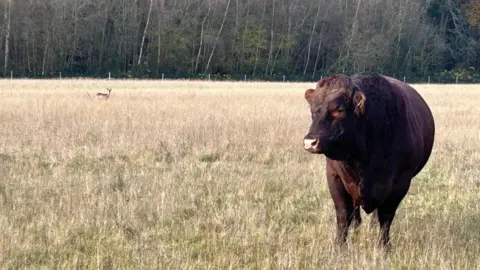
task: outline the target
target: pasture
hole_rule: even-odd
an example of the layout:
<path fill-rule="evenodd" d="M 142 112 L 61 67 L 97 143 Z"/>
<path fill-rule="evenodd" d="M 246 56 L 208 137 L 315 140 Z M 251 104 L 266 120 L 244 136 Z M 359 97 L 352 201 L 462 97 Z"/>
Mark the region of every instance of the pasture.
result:
<path fill-rule="evenodd" d="M 314 87 L 315 83 L 273 83 L 99 80 L 0 80 L 0 264 L 2 268 L 23 269 L 55 268 L 70 269 L 425 269 L 479 269 L 480 262 L 480 85 L 415 85 L 431 107 L 436 123 L 436 138 L 433 153 L 426 167 L 413 181 L 409 192 L 399 208 L 391 230 L 393 251 L 387 258 L 376 245 L 378 226 L 370 226 L 368 216 L 362 211 L 363 225 L 356 234 L 350 233 L 347 248 L 338 251 L 333 244 L 336 226 L 334 208 L 326 184 L 323 156 L 313 155 L 303 150 L 303 138 L 310 124 L 309 110 L 303 95 L 306 88 Z M 94 94 L 112 88 L 109 100 L 95 100 Z"/>

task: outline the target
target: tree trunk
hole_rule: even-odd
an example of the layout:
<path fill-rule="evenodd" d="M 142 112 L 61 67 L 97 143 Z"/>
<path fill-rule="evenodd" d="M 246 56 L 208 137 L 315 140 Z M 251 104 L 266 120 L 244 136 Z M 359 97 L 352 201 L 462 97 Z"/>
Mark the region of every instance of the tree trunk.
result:
<path fill-rule="evenodd" d="M 46 41 L 43 54 L 42 67 L 41 75 L 44 76 L 46 68 L 48 53 L 48 49 L 50 41 L 50 32 L 48 29 L 46 32 Z"/>
<path fill-rule="evenodd" d="M 397 42 L 396 46 L 395 55 L 393 63 L 393 69 L 396 70 L 397 70 L 399 56 L 400 54 L 400 45 L 401 35 L 403 28 L 404 18 L 405 18 L 402 13 L 398 29 Z M 408 4 L 408 0 L 407 0 L 407 4 Z"/>
<path fill-rule="evenodd" d="M 327 6 L 324 11 L 324 15 L 322 21 L 320 29 L 318 45 L 316 58 L 315 61 L 314 68 L 312 74 L 312 79 L 314 78 L 317 70 L 318 64 L 320 58 L 320 54 L 322 46 L 323 34 L 324 29 L 325 21 L 327 21 L 327 14 L 329 14 L 329 6 Z"/>
<path fill-rule="evenodd" d="M 244 71 L 243 66 L 243 65 L 245 61 L 245 54 L 246 56 L 245 49 L 245 41 L 248 28 L 248 23 L 249 25 L 248 19 L 250 11 L 250 0 L 248 0 L 246 4 L 247 6 L 247 10 L 245 18 L 245 25 L 242 40 L 242 47 L 240 57 L 241 55 L 240 67 L 240 71 Z"/>
<path fill-rule="evenodd" d="M 6 77 L 7 73 L 9 54 L 9 49 L 10 45 L 9 44 L 10 36 L 10 32 L 11 12 L 11 0 L 9 0 L 5 2 L 5 13 L 4 18 L 6 23 L 5 40 L 5 50 L 4 69 L 4 77 Z M 7 5 L 8 2 L 8 7 Z"/>
<path fill-rule="evenodd" d="M 100 47 L 98 63 L 97 72 L 101 72 L 103 65 L 103 61 L 105 50 L 105 43 L 107 42 L 106 38 L 107 30 L 109 15 L 109 5 L 108 3 L 106 9 L 105 7 L 105 12 L 104 16 L 105 16 L 104 24 L 103 28 L 102 33 L 101 47 Z"/>
<path fill-rule="evenodd" d="M 161 62 L 161 46 L 162 44 L 161 33 L 162 35 L 161 30 L 166 20 L 164 20 L 165 8 L 164 4 L 164 0 L 159 0 L 159 5 L 158 24 L 158 34 L 157 32 L 158 37 L 157 44 L 158 42 L 157 49 L 157 68 L 158 68 Z"/>
<path fill-rule="evenodd" d="M 274 24 L 275 6 L 275 0 L 272 0 L 272 14 L 271 18 L 270 37 L 270 42 L 269 51 L 268 55 L 267 64 L 265 68 L 265 75 L 269 74 L 268 73 L 268 70 L 270 63 L 272 55 L 273 49 L 274 31 Z"/>
<path fill-rule="evenodd" d="M 278 58 L 278 56 L 281 50 L 282 44 L 283 46 L 283 40 L 280 45 L 279 45 L 275 54 L 275 57 L 273 59 L 270 71 L 270 76 L 272 76 L 275 68 L 276 62 Z"/>
<path fill-rule="evenodd" d="M 310 55 L 313 36 L 317 22 L 320 11 L 320 4 L 321 2 L 319 0 L 318 5 L 317 12 L 312 27 L 309 39 L 309 41 L 307 49 L 307 54 L 304 67 L 303 76 L 305 76 L 308 67 Z"/>
<path fill-rule="evenodd" d="M 126 41 L 126 31 L 127 33 L 126 26 L 126 16 L 127 18 L 126 12 L 126 8 L 125 1 L 122 1 L 122 14 L 121 23 L 122 21 L 121 27 L 122 31 L 121 29 L 122 34 L 119 36 L 120 42 L 119 42 L 121 47 L 119 51 L 119 52 L 121 56 L 123 69 L 122 71 L 126 73 L 128 69 L 129 62 L 128 55 L 127 57 L 128 51 Z"/>
<path fill-rule="evenodd" d="M 361 0 L 357 0 L 357 6 L 353 22 L 352 27 L 351 33 L 349 39 L 347 43 L 347 50 L 345 59 L 347 62 L 348 64 L 349 54 L 350 56 L 351 45 L 355 37 L 356 26 L 357 22 L 358 13 L 360 8 Z M 342 73 L 346 73 L 345 72 L 346 63 L 343 63 L 342 66 Z"/>
<path fill-rule="evenodd" d="M 291 15 L 293 7 L 295 3 L 293 2 L 292 2 L 288 9 L 287 26 L 287 30 L 286 39 L 287 43 L 290 43 L 291 32 L 292 24 L 292 17 Z M 283 67 L 285 73 L 287 70 L 288 65 L 290 58 L 290 46 L 287 46 L 287 48 L 284 53 L 285 55 Z"/>
<path fill-rule="evenodd" d="M 140 66 L 142 58 L 144 44 L 147 31 L 150 19 L 150 17 L 152 9 L 153 4 L 153 0 L 150 0 L 150 4 L 148 13 L 147 18 L 146 24 L 144 30 L 141 44 L 140 49 L 140 51 L 138 59 L 138 66 Z"/>
<path fill-rule="evenodd" d="M 198 67 L 203 46 L 203 42 L 204 26 L 209 13 L 211 8 L 211 5 L 209 5 L 208 8 L 206 15 L 205 15 L 201 25 L 200 40 L 200 42 L 196 59 L 195 65 L 194 72 L 197 72 Z"/>
<path fill-rule="evenodd" d="M 72 69 L 76 52 L 77 37 L 77 33 L 78 15 L 78 0 L 75 0 L 74 11 L 73 9 L 74 15 L 73 22 L 74 26 L 73 37 L 73 44 L 72 49 L 70 54 L 70 58 L 69 65 L 70 69 Z"/>
<path fill-rule="evenodd" d="M 209 72 L 208 71 L 210 64 L 212 58 L 220 35 L 224 26 L 225 21 L 228 11 L 228 10 L 230 3 L 231 0 L 228 0 L 224 15 L 221 26 L 218 32 L 214 43 L 213 46 L 210 56 L 208 60 L 207 65 L 205 69 L 205 72 Z"/>
<path fill-rule="evenodd" d="M 31 57 L 29 53 L 29 35 L 27 32 L 25 43 L 26 43 L 25 47 L 26 45 L 26 51 L 25 49 L 27 61 L 27 68 L 28 72 L 31 72 L 31 64 L 30 57 Z"/>
<path fill-rule="evenodd" d="M 252 77 L 254 77 L 256 72 L 256 69 L 258 61 L 258 56 L 260 44 L 262 40 L 261 41 L 262 36 L 261 38 L 262 31 L 259 31 L 259 36 L 256 50 L 255 55 L 254 67 Z M 264 5 L 264 7 L 263 12 L 261 17 L 262 19 L 265 15 L 266 11 L 266 4 L 267 0 L 265 0 Z"/>
<path fill-rule="evenodd" d="M 316 58 L 315 60 L 314 69 L 312 73 L 312 78 L 314 78 L 317 70 L 318 64 L 320 58 L 320 54 L 322 45 L 323 29 L 324 26 L 322 21 L 322 25 L 320 30 L 319 39 L 318 45 Z"/>
<path fill-rule="evenodd" d="M 235 0 L 236 9 L 235 14 L 235 23 L 233 33 L 233 37 L 231 47 L 231 49 L 229 50 L 233 51 L 236 45 L 236 42 L 239 25 L 239 12 L 240 14 L 239 8 L 240 10 L 239 4 L 239 0 Z"/>

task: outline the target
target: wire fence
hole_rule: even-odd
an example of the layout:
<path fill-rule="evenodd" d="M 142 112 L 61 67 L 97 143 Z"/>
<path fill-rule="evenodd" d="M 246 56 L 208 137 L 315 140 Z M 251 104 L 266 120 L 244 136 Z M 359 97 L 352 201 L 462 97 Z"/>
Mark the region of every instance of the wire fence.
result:
<path fill-rule="evenodd" d="M 221 81 L 255 81 L 278 82 L 316 82 L 324 77 L 334 74 L 319 74 L 315 76 L 308 75 L 284 74 L 259 75 L 239 74 L 199 74 L 189 73 L 185 74 L 173 73 L 160 73 L 162 72 L 136 74 L 132 72 L 79 73 L 77 72 L 52 72 L 41 74 L 32 72 L 26 73 L 18 73 L 11 71 L 5 75 L 5 79 L 83 79 L 87 78 L 98 79 L 144 79 L 167 80 L 198 80 Z M 480 83 L 480 74 L 468 74 L 466 75 L 458 73 L 456 74 L 445 72 L 437 74 L 419 76 L 417 75 L 410 75 L 382 74 L 399 79 L 407 83 L 418 84 L 424 83 L 431 84 L 473 84 Z"/>

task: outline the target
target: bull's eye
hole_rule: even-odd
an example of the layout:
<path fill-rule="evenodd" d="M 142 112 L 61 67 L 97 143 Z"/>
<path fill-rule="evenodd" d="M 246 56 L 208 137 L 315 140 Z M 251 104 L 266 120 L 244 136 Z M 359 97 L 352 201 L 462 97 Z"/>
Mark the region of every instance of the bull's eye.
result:
<path fill-rule="evenodd" d="M 344 113 L 345 111 L 344 107 L 337 107 L 336 109 L 331 112 L 332 117 L 335 118 L 341 117 Z"/>

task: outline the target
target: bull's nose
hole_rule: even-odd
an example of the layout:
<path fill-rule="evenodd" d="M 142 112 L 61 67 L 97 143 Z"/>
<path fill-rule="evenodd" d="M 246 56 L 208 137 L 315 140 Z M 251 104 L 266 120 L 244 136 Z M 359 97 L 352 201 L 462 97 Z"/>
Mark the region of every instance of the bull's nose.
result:
<path fill-rule="evenodd" d="M 304 146 L 305 150 L 313 150 L 317 147 L 318 141 L 318 139 L 304 139 Z"/>

